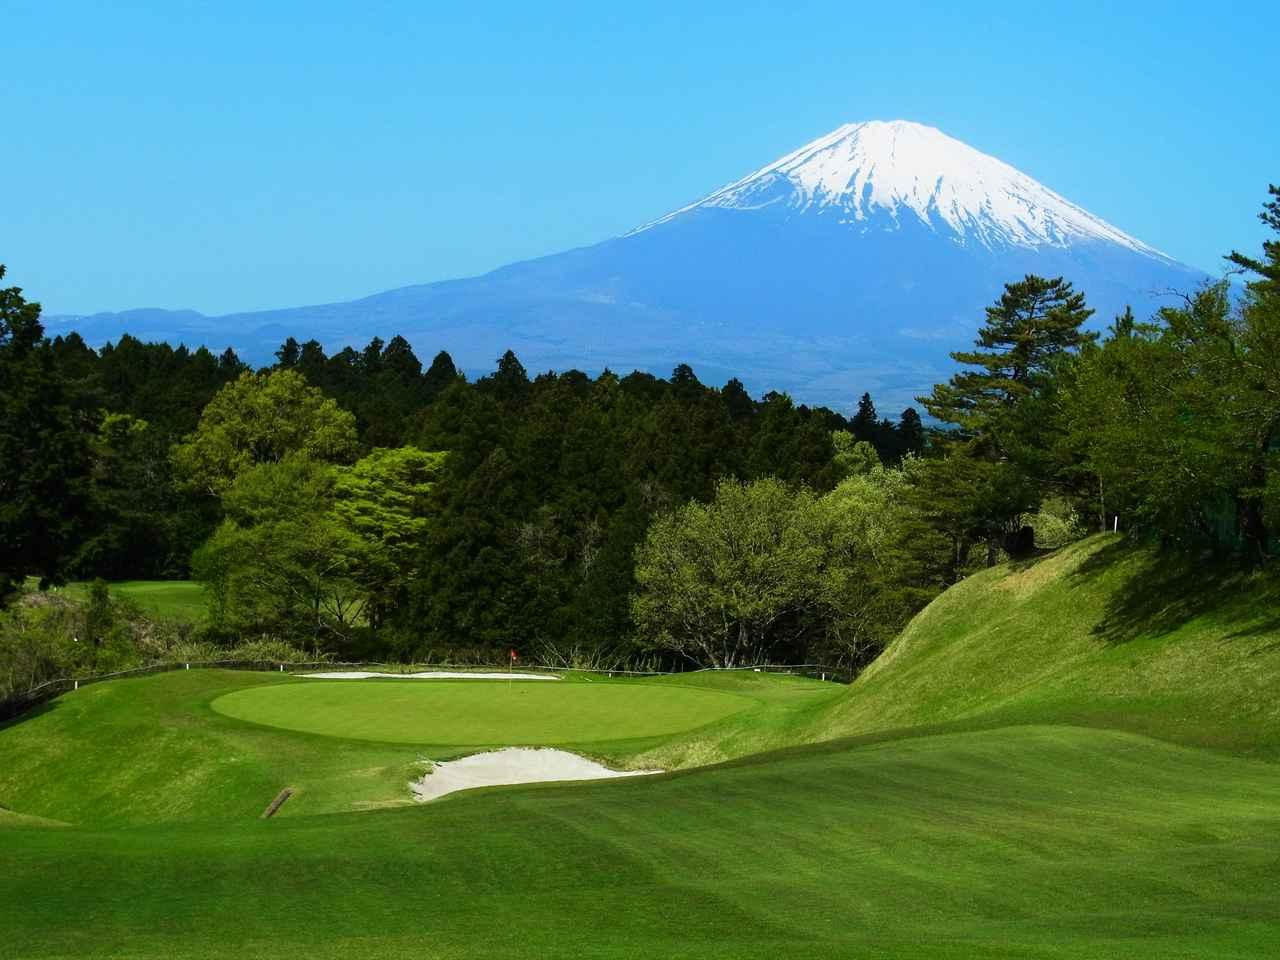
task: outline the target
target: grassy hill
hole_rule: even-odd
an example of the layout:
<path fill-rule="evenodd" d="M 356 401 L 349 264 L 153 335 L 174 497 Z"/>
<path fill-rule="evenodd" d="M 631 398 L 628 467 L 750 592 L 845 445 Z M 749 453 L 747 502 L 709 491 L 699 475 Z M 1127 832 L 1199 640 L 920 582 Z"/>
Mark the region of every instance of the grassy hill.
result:
<path fill-rule="evenodd" d="M 883 732 L 908 728 L 968 728 L 1051 722 L 1125 730 L 1180 743 L 1220 748 L 1244 755 L 1280 760 L 1280 583 L 1272 576 L 1245 573 L 1210 559 L 1163 555 L 1151 548 L 1136 548 L 1115 537 L 1101 536 L 1077 543 L 1038 561 L 989 569 L 951 588 L 922 612 L 815 728 L 817 735 Z"/>
<path fill-rule="evenodd" d="M 207 612 L 207 598 L 203 585 L 197 582 L 188 580 L 131 580 L 109 582 L 109 588 L 113 595 L 134 602 L 142 609 L 156 615 L 170 619 L 193 623 L 203 620 Z M 75 582 L 62 588 L 72 599 L 87 600 L 90 585 L 86 582 Z"/>
<path fill-rule="evenodd" d="M 686 768 L 657 778 L 484 790 L 414 807 L 404 793 L 419 756 L 458 753 L 461 746 L 346 739 L 320 727 L 296 731 L 221 713 L 213 704 L 228 694 L 255 702 L 280 676 L 196 670 L 88 687 L 0 731 L 0 903 L 0 942 L 13 958 L 96 957 L 583 957 L 1238 958 L 1266 956 L 1280 940 L 1280 786 L 1276 705 L 1280 604 L 1272 582 L 1095 538 L 1031 564 L 990 570 L 952 589 L 921 614 L 878 663 L 850 688 L 754 674 L 701 674 L 661 682 L 741 698 L 750 705 L 692 729 L 571 745 L 617 762 Z M 274 820 L 255 818 L 282 785 L 299 789 Z M 652 709 L 664 710 L 686 698 L 656 696 Z"/>

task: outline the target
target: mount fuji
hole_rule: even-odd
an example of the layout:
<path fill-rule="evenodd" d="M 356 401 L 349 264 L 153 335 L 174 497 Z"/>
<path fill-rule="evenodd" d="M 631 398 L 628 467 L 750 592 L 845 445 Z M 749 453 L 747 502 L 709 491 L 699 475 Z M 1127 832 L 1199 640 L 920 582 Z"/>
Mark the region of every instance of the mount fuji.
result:
<path fill-rule="evenodd" d="M 143 310 L 50 319 L 50 334 L 77 330 L 92 344 L 130 333 L 141 338 L 234 347 L 247 359 L 265 363 L 285 337 L 318 338 L 330 350 L 400 333 L 425 357 L 445 348 L 464 371 L 488 372 L 501 352 L 512 348 L 530 370 L 565 369 L 668 372 L 676 363 L 689 363 L 704 382 L 718 383 L 737 375 L 753 393 L 783 389 L 802 402 L 847 408 L 864 389 L 894 413 L 953 369 L 947 352 L 970 345 L 984 311 L 1007 283 L 1029 273 L 1065 277 L 1086 293 L 1100 327 L 1127 305 L 1147 316 L 1174 291 L 1189 291 L 1206 277 L 1072 203 L 1018 170 L 930 127 L 904 121 L 849 123 L 675 212 L 601 243 L 503 267 L 483 276 L 407 287 L 344 303 L 210 317 L 190 311 Z"/>

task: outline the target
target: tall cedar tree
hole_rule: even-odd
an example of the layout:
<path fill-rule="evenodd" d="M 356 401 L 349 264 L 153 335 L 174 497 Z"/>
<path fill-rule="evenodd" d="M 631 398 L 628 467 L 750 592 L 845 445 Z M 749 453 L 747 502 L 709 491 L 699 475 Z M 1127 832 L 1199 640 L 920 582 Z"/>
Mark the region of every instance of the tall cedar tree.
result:
<path fill-rule="evenodd" d="M 40 321 L 40 305 L 25 300 L 19 287 L 0 289 L 0 601 L 27 575 L 39 576 L 43 584 L 62 580 L 67 563 L 82 536 L 89 491 L 91 419 L 75 409 Z M 0 264 L 0 280 L 6 271 Z"/>
<path fill-rule="evenodd" d="M 876 442 L 880 424 L 874 403 L 869 393 L 864 393 L 858 402 L 855 414 L 851 421 L 850 431 L 856 440 L 870 442 Z"/>

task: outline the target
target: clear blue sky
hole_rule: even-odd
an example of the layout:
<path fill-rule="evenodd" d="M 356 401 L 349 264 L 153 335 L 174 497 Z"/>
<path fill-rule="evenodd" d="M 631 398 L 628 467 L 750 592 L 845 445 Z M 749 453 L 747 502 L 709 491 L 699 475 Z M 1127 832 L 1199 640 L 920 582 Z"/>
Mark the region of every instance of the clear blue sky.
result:
<path fill-rule="evenodd" d="M 1093 212 L 1180 259 L 1216 273 L 1228 248 L 1257 248 L 1264 230 L 1256 220 L 1269 181 L 1280 181 L 1273 10 L 1270 3 L 853 3 L 690 4 L 329 2 L 6 2 L 0 27 L 5 145 L 0 152 L 0 257 L 14 282 L 55 313 L 158 306 L 216 312 L 333 301 L 413 283 L 478 273 L 507 262 L 597 241 L 659 216 L 849 120 L 904 118 L 928 123 L 1018 167 Z"/>

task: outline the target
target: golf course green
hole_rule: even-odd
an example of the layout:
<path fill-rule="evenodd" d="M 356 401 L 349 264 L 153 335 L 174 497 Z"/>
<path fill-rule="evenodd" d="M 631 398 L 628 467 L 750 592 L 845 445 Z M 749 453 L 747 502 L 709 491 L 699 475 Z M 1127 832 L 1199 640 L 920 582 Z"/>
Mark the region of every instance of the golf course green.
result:
<path fill-rule="evenodd" d="M 527 683 L 284 680 L 271 674 L 199 669 L 93 685 L 67 695 L 0 729 L 0 949 L 6 958 L 404 958 L 657 957 L 758 958 L 1262 958 L 1280 945 L 1280 705 L 1280 605 L 1270 581 L 1211 577 L 1101 536 L 1039 560 L 982 572 L 947 592 L 852 687 L 755 673 L 702 673 L 644 681 Z M 655 777 L 482 789 L 416 805 L 407 788 L 424 764 L 516 738 L 522 691 L 527 735 L 622 766 L 671 770 Z M 272 820 L 258 817 L 284 787 L 294 792 Z"/>
<path fill-rule="evenodd" d="M 275 727 L 351 739 L 401 743 L 481 745 L 544 745 L 661 736 L 695 728 L 752 706 L 752 700 L 727 692 L 654 683 L 569 683 L 553 681 L 449 680 L 313 680 L 305 678 L 285 684 L 235 691 L 213 701 L 213 710 L 231 717 Z"/>

